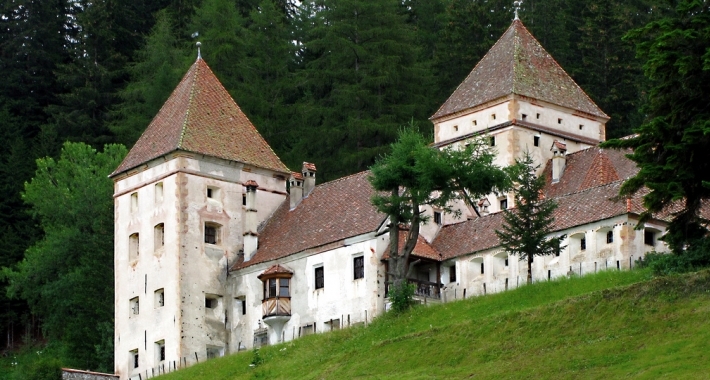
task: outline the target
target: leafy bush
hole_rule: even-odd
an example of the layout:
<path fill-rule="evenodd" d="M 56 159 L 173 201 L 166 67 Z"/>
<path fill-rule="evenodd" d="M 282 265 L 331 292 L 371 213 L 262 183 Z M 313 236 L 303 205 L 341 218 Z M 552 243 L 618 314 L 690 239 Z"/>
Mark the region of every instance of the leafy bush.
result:
<path fill-rule="evenodd" d="M 392 309 L 397 313 L 403 312 L 409 308 L 413 304 L 412 300 L 415 292 L 416 286 L 406 281 L 402 281 L 397 285 L 392 285 L 389 290 L 389 297 L 392 304 Z"/>
<path fill-rule="evenodd" d="M 61 364 L 59 360 L 52 358 L 42 359 L 29 363 L 24 367 L 17 370 L 14 375 L 14 379 L 33 380 L 61 380 L 62 378 Z"/>
<path fill-rule="evenodd" d="M 682 273 L 698 270 L 706 267 L 710 267 L 710 238 L 706 238 L 700 239 L 689 245 L 687 249 L 679 253 L 665 254 L 656 252 L 652 252 L 646 255 L 644 259 L 639 261 L 639 268 L 650 268 L 654 274 L 663 275 Z"/>

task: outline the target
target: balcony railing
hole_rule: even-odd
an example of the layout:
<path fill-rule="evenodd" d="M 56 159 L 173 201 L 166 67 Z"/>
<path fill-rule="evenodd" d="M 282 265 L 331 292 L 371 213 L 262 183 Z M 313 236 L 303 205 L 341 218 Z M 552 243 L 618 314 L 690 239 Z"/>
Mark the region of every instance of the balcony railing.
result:
<path fill-rule="evenodd" d="M 268 298 L 262 301 L 262 312 L 263 318 L 274 316 L 291 316 L 291 301 L 290 297 L 275 297 L 273 298 Z"/>

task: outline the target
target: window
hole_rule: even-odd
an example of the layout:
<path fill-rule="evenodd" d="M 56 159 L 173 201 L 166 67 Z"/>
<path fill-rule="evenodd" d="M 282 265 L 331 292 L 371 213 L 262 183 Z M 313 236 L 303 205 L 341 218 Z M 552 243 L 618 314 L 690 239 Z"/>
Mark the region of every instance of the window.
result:
<path fill-rule="evenodd" d="M 495 120 L 496 118 L 496 114 L 492 114 L 491 116 L 492 120 Z"/>
<path fill-rule="evenodd" d="M 579 130 L 583 130 L 583 126 L 584 127 L 581 123 L 579 126 Z"/>
<path fill-rule="evenodd" d="M 454 125 L 456 126 L 453 126 L 454 131 L 458 131 L 458 125 Z"/>
<path fill-rule="evenodd" d="M 508 207 L 508 203 L 507 198 L 503 198 L 499 200 L 500 204 L 500 210 L 506 210 Z"/>
<path fill-rule="evenodd" d="M 217 199 L 219 196 L 219 189 L 215 187 L 207 187 L 206 191 L 206 195 L 208 199 Z"/>
<path fill-rule="evenodd" d="M 613 243 L 614 237 L 613 230 L 611 230 L 607 232 L 606 237 L 606 243 L 608 244 Z"/>
<path fill-rule="evenodd" d="M 483 274 L 485 273 L 484 267 L 484 263 L 482 261 L 480 264 L 480 273 Z"/>
<path fill-rule="evenodd" d="M 242 197 L 242 205 L 245 206 L 246 206 L 247 202 L 246 194 L 243 194 Z"/>
<path fill-rule="evenodd" d="M 138 211 L 138 194 L 137 192 L 133 192 L 130 197 L 131 201 L 131 212 L 134 213 Z"/>
<path fill-rule="evenodd" d="M 160 182 L 155 185 L 154 194 L 154 204 L 158 204 L 162 203 L 163 197 L 163 182 Z"/>
<path fill-rule="evenodd" d="M 216 308 L 217 306 L 217 300 L 213 298 L 207 298 L 206 296 L 205 301 L 205 308 L 210 309 Z"/>
<path fill-rule="evenodd" d="M 320 289 L 324 288 L 324 269 L 322 266 L 320 267 L 315 268 L 315 289 Z"/>
<path fill-rule="evenodd" d="M 164 223 L 158 223 L 154 228 L 154 250 L 156 251 L 160 249 L 164 246 Z"/>
<path fill-rule="evenodd" d="M 354 271 L 354 278 L 355 280 L 359 279 L 364 278 L 364 256 L 358 256 L 353 259 Z"/>
<path fill-rule="evenodd" d="M 539 146 L 540 140 L 540 136 L 534 136 L 534 146 Z"/>
<path fill-rule="evenodd" d="M 223 353 L 223 349 L 220 347 L 216 347 L 208 346 L 206 351 L 207 357 L 208 359 L 212 359 L 216 358 L 221 357 Z"/>
<path fill-rule="evenodd" d="M 540 115 L 541 117 L 540 113 L 537 113 L 536 115 L 536 119 L 540 119 Z"/>
<path fill-rule="evenodd" d="M 558 118 L 558 124 L 562 124 L 562 118 Z"/>
<path fill-rule="evenodd" d="M 654 231 L 648 229 L 644 231 L 644 241 L 645 245 L 654 246 L 655 244 L 655 235 Z"/>
<path fill-rule="evenodd" d="M 213 196 L 213 189 L 211 188 L 207 188 L 207 198 L 212 198 Z"/>
<path fill-rule="evenodd" d="M 204 232 L 204 239 L 205 243 L 212 244 L 220 244 L 220 238 L 219 234 L 220 230 L 220 226 L 216 224 L 210 223 L 205 223 Z"/>
<path fill-rule="evenodd" d="M 507 267 L 509 266 L 509 257 L 507 256 L 505 257 L 504 266 Z"/>
<path fill-rule="evenodd" d="M 496 145 L 496 141 L 495 136 L 491 136 L 490 139 L 490 146 L 494 146 Z"/>
<path fill-rule="evenodd" d="M 527 114 L 522 114 L 522 120 L 526 120 L 527 116 Z"/>
<path fill-rule="evenodd" d="M 586 237 L 582 237 L 580 240 L 580 250 L 586 250 Z"/>
<path fill-rule="evenodd" d="M 287 278 L 280 278 L 279 281 L 279 297 L 290 297 L 289 284 L 289 279 Z"/>
<path fill-rule="evenodd" d="M 555 247 L 555 256 L 558 257 L 560 256 L 561 250 L 561 241 L 559 240 L 557 240 L 557 243 Z"/>
<path fill-rule="evenodd" d="M 130 300 L 130 311 L 131 315 L 138 315 L 140 310 L 139 309 L 139 297 L 135 297 L 131 299 Z"/>
<path fill-rule="evenodd" d="M 134 369 L 139 367 L 139 357 L 138 350 L 136 349 L 129 351 L 129 356 L 131 360 L 131 364 Z"/>
<path fill-rule="evenodd" d="M 241 306 L 241 314 L 246 316 L 247 310 L 246 300 L 244 296 L 243 298 L 239 299 Z"/>
<path fill-rule="evenodd" d="M 132 260 L 130 261 L 136 260 L 139 256 L 139 235 L 138 233 L 134 233 L 129 236 L 129 260 Z"/>
<path fill-rule="evenodd" d="M 432 214 L 434 215 L 434 220 L 435 224 L 440 225 L 442 225 L 442 216 L 441 212 L 436 211 Z"/>
<path fill-rule="evenodd" d="M 456 264 L 454 263 L 455 264 L 450 267 L 449 268 L 449 282 L 454 283 L 452 282 L 456 282 Z"/>
<path fill-rule="evenodd" d="M 165 361 L 166 356 L 165 355 L 165 344 L 164 340 L 160 340 L 160 341 L 155 342 L 154 346 L 155 348 L 155 354 L 156 364 L 160 364 Z"/>
<path fill-rule="evenodd" d="M 266 281 L 265 284 L 267 288 L 265 289 L 266 291 L 266 297 L 264 298 L 275 298 L 277 293 L 277 285 L 276 283 L 277 279 L 275 278 L 271 278 Z"/>
<path fill-rule="evenodd" d="M 477 120 L 473 120 L 472 124 L 473 122 L 473 126 L 477 126 Z"/>
<path fill-rule="evenodd" d="M 154 293 L 154 303 L 156 308 L 165 306 L 164 305 L 164 289 L 163 288 L 156 290 Z"/>

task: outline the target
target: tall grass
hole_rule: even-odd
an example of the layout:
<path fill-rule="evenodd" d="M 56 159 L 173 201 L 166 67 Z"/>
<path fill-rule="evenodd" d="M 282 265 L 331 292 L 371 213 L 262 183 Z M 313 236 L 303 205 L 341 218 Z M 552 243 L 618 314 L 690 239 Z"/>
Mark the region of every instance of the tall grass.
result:
<path fill-rule="evenodd" d="M 590 276 L 539 283 L 503 293 L 430 307 L 420 307 L 400 315 L 383 315 L 366 328 L 354 328 L 312 336 L 260 350 L 262 364 L 250 368 L 253 352 L 247 352 L 214 360 L 167 375 L 165 379 L 236 379 L 240 378 L 299 379 L 376 378 L 380 379 L 479 378 L 609 378 L 627 377 L 648 378 L 709 378 L 710 372 L 710 272 L 651 280 L 648 271 L 615 272 L 609 271 Z"/>

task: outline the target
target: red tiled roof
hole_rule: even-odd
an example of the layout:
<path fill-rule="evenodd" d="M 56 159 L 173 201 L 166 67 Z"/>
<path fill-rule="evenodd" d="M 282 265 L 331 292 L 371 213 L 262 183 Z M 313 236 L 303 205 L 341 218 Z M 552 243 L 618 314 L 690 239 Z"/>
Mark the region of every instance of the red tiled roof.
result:
<path fill-rule="evenodd" d="M 114 176 L 174 151 L 181 150 L 202 154 L 232 161 L 236 161 L 279 172 L 291 173 L 273 151 L 215 76 L 204 60 L 198 58 L 186 74 L 142 135 L 116 170 L 111 174 Z"/>
<path fill-rule="evenodd" d="M 555 146 L 559 149 L 565 151 L 567 150 L 566 144 L 565 143 L 558 141 L 560 140 L 556 140 L 553 142 L 553 146 Z"/>
<path fill-rule="evenodd" d="M 316 166 L 314 163 L 303 162 L 303 169 L 306 170 L 306 169 L 312 171 L 317 171 Z"/>
<path fill-rule="evenodd" d="M 609 118 L 586 94 L 529 32 L 520 20 L 515 20 L 509 28 L 474 68 L 449 98 L 431 118 L 435 119 L 468 109 L 511 94 L 516 94 L 544 101 L 604 118 Z"/>
<path fill-rule="evenodd" d="M 244 186 L 249 187 L 258 187 L 258 183 L 254 180 L 248 180 L 244 185 Z"/>
<path fill-rule="evenodd" d="M 279 264 L 275 264 L 277 265 L 273 265 L 267 269 L 257 277 L 257 278 L 261 279 L 264 275 L 265 276 L 273 274 L 293 274 L 293 271 Z"/>
<path fill-rule="evenodd" d="M 621 180 L 626 180 L 637 173 L 638 169 L 635 163 L 625 156 L 629 151 L 610 150 L 593 147 L 566 155 L 566 165 L 559 182 L 552 184 L 551 177 L 552 169 L 550 160 L 544 170 L 547 182 L 545 190 L 546 196 L 556 197 Z"/>
<path fill-rule="evenodd" d="M 306 250 L 311 249 L 352 237 L 375 231 L 387 217 L 378 211 L 369 201 L 375 192 L 367 178 L 371 172 L 362 172 L 317 186 L 295 209 L 289 211 L 290 203 L 287 198 L 272 216 L 259 234 L 259 248 L 253 257 L 247 262 L 238 261 L 232 268 L 236 269 L 285 257 Z"/>
<path fill-rule="evenodd" d="M 618 194 L 622 181 L 612 183 L 555 198 L 558 206 L 554 213 L 555 220 L 552 231 L 559 231 L 628 213 L 634 213 L 638 214 L 643 211 L 642 200 L 643 193 L 641 192 L 630 199 L 630 205 L 626 199 L 617 199 Z M 504 212 L 499 212 L 461 223 L 443 227 L 432 245 L 435 250 L 443 253 L 445 259 L 451 258 L 492 248 L 499 246 L 500 242 L 494 230 L 501 230 L 504 223 Z"/>
<path fill-rule="evenodd" d="M 414 249 L 411 254 L 412 258 L 413 257 L 423 258 L 438 261 L 442 261 L 442 255 L 433 248 L 423 237 L 424 236 L 419 235 Z M 398 247 L 400 251 L 403 249 L 406 242 L 407 234 L 408 231 L 405 230 L 400 232 L 399 237 Z M 381 259 L 385 260 L 389 258 L 389 250 L 385 252 L 385 253 Z"/>
<path fill-rule="evenodd" d="M 301 173 L 297 172 L 292 172 L 291 174 L 294 179 L 299 180 L 303 180 L 303 177 Z"/>

